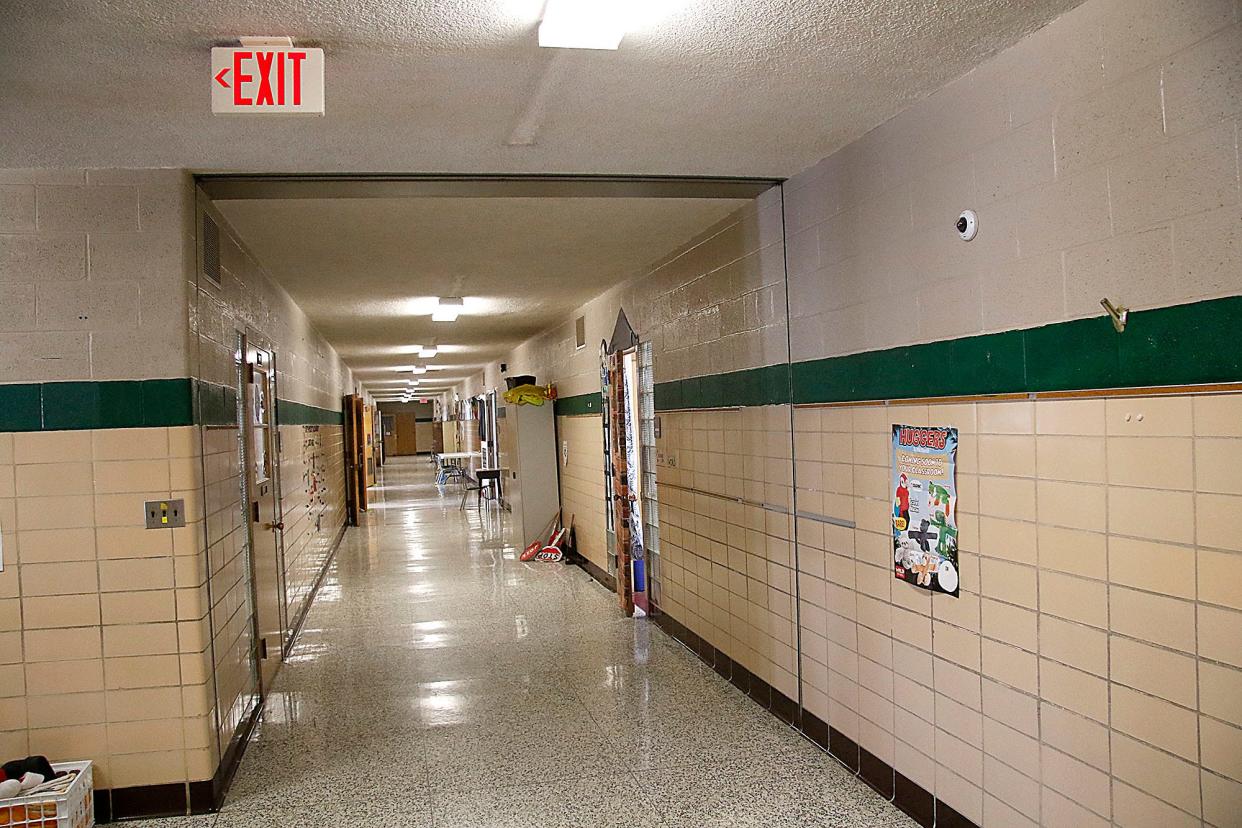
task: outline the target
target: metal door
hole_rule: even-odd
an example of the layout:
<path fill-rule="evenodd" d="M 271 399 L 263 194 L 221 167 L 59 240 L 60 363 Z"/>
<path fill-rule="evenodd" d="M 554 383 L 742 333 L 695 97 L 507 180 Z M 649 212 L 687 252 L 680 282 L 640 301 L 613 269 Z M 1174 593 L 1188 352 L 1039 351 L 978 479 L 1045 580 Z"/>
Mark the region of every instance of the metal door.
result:
<path fill-rule="evenodd" d="M 256 646 L 262 686 L 266 692 L 278 670 L 286 641 L 287 624 L 283 556 L 283 523 L 280 509 L 278 440 L 275 415 L 275 376 L 272 364 L 272 352 L 246 341 L 245 424 L 247 489 L 250 500 L 250 531 L 256 620 L 258 631 Z"/>

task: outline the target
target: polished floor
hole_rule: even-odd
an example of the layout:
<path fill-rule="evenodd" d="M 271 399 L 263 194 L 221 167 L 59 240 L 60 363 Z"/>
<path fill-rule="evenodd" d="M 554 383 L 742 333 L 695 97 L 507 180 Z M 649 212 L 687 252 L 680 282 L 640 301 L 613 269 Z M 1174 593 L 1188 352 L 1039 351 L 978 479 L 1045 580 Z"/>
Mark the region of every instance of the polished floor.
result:
<path fill-rule="evenodd" d="M 574 566 L 518 562 L 497 512 L 458 511 L 459 495 L 437 491 L 426 460 L 403 459 L 389 464 L 364 526 L 348 533 L 288 663 L 284 668 L 221 814 L 157 822 L 161 826 L 248 828 L 275 826 L 369 826 L 503 828 L 579 826 L 765 826 L 911 826 L 915 825 L 830 758 L 758 707 L 652 624 L 620 617 L 614 597 Z"/>

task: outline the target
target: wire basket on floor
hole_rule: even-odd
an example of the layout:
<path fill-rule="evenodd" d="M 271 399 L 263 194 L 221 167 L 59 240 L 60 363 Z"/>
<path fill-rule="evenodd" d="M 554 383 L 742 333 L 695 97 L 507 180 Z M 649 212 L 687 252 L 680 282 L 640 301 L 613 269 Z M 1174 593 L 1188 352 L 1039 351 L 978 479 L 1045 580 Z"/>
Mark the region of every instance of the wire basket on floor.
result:
<path fill-rule="evenodd" d="M 0 828 L 91 828 L 95 825 L 93 799 L 92 762 L 61 762 L 53 765 L 54 770 L 77 774 L 67 789 L 42 793 L 37 792 L 9 799 L 0 799 Z"/>

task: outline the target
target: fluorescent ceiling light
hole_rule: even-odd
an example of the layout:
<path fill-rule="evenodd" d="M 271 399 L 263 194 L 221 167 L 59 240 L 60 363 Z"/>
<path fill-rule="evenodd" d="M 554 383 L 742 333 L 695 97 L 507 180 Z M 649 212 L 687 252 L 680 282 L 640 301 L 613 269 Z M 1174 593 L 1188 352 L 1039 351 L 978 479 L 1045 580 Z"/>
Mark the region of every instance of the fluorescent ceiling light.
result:
<path fill-rule="evenodd" d="M 415 366 L 413 369 L 413 373 L 417 375 L 427 373 L 428 370 L 427 366 Z"/>
<path fill-rule="evenodd" d="M 443 297 L 438 300 L 437 308 L 432 312 L 432 320 L 439 322 L 455 322 L 464 309 L 464 300 L 460 297 Z"/>
<path fill-rule="evenodd" d="M 610 50 L 617 50 L 627 29 L 623 9 L 625 4 L 619 0 L 548 0 L 538 32 L 539 45 L 543 47 Z"/>
<path fill-rule="evenodd" d="M 418 355 L 422 358 L 434 358 L 438 353 L 438 346 L 434 340 L 429 343 L 419 348 Z"/>

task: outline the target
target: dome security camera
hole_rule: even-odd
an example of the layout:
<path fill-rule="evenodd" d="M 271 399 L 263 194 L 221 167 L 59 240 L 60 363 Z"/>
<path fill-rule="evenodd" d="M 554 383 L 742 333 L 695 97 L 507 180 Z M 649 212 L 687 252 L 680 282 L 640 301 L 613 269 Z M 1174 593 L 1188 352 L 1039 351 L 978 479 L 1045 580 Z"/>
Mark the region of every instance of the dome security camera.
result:
<path fill-rule="evenodd" d="M 972 210 L 965 210 L 959 216 L 956 222 L 955 227 L 960 237 L 965 241 L 970 241 L 974 239 L 977 234 L 978 228 L 977 214 Z"/>

